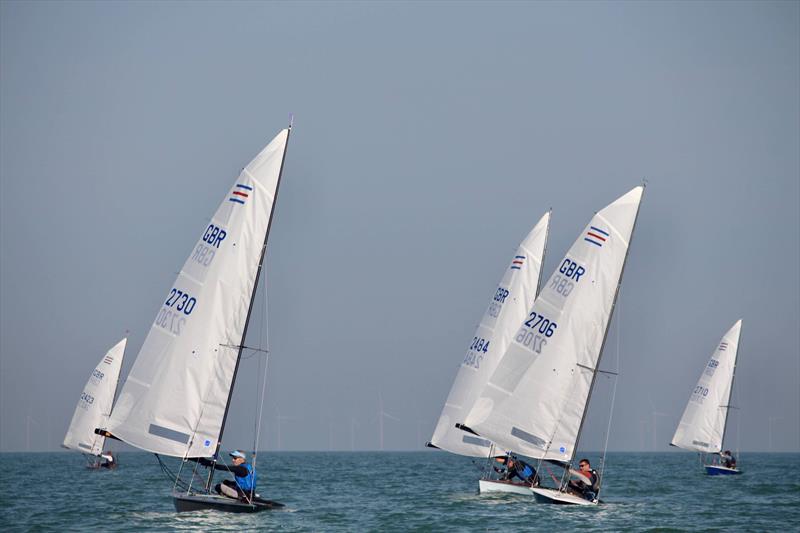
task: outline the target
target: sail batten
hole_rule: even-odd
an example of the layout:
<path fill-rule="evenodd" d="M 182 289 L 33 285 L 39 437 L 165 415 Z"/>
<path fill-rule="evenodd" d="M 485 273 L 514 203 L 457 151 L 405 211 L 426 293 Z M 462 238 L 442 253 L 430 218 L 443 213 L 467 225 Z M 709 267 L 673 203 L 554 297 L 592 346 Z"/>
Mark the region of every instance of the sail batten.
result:
<path fill-rule="evenodd" d="M 124 338 L 107 352 L 90 375 L 89 380 L 84 388 L 62 445 L 63 447 L 76 450 L 98 456 L 103 452 L 106 437 L 95 433 L 95 428 L 105 425 L 113 409 L 114 398 L 125 349 L 128 338 Z"/>
<path fill-rule="evenodd" d="M 468 435 L 461 429 L 456 428 L 455 424 L 462 421 L 476 399 L 514 335 L 519 324 L 525 317 L 528 308 L 538 292 L 551 212 L 544 214 L 518 247 L 509 264 L 501 281 L 490 300 L 489 305 L 470 343 L 450 391 L 431 440 L 436 447 L 457 454 L 476 457 L 485 457 L 492 442 L 485 437 Z"/>
<path fill-rule="evenodd" d="M 531 457 L 569 463 L 573 457 L 627 256 L 629 244 L 639 209 L 643 190 L 640 185 L 594 215 L 543 287 L 539 295 L 479 397 L 465 419 L 465 424 L 503 448 Z"/>
<path fill-rule="evenodd" d="M 738 320 L 723 336 L 710 358 L 694 388 L 672 440 L 671 445 L 689 450 L 707 453 L 719 453 L 722 448 L 730 405 L 736 361 L 741 334 L 742 321 Z"/>
<path fill-rule="evenodd" d="M 269 227 L 289 132 L 284 129 L 243 169 L 205 227 L 162 304 L 120 394 L 117 405 L 106 429 L 118 438 L 138 448 L 160 454 L 179 457 L 212 457 L 217 450 L 238 360 L 239 346 L 243 344 L 252 296 L 255 288 L 266 235 Z"/>

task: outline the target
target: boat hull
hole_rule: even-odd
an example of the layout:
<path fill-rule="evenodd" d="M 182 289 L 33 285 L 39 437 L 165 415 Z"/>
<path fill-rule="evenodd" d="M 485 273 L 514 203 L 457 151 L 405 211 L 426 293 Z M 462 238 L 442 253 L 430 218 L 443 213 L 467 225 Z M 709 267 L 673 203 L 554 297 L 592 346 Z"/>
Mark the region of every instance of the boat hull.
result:
<path fill-rule="evenodd" d="M 481 494 L 488 493 L 511 493 L 531 497 L 531 489 L 530 485 L 521 483 L 515 483 L 510 481 L 496 480 L 487 480 L 481 479 L 479 482 L 479 491 Z"/>
<path fill-rule="evenodd" d="M 212 510 L 235 513 L 251 513 L 280 508 L 284 507 L 283 504 L 276 502 L 259 498 L 255 498 L 252 503 L 243 502 L 224 496 L 213 494 L 173 494 L 174 505 L 177 512 L 186 512 L 202 510 Z"/>
<path fill-rule="evenodd" d="M 554 489 L 535 487 L 528 490 L 532 491 L 538 503 L 544 503 L 568 505 L 583 505 L 596 506 L 599 501 L 589 501 L 579 496 Z"/>
<path fill-rule="evenodd" d="M 718 465 L 705 465 L 706 473 L 711 476 L 720 475 L 737 475 L 741 474 L 741 471 L 735 468 L 731 468 Z"/>

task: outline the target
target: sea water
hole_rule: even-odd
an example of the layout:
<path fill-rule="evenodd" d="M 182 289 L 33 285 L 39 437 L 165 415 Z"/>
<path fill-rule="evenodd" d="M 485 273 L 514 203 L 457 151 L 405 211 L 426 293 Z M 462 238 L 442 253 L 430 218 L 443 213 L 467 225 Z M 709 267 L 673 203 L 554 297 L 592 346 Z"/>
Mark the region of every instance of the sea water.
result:
<path fill-rule="evenodd" d="M 608 453 L 601 496 L 602 504 L 596 507 L 560 506 L 534 503 L 533 498 L 514 495 L 478 495 L 477 483 L 484 461 L 433 452 L 311 452 L 266 452 L 259 454 L 259 492 L 265 497 L 287 504 L 285 510 L 246 514 L 232 514 L 209 511 L 176 514 L 170 494 L 172 486 L 152 454 L 120 451 L 117 470 L 87 470 L 83 457 L 76 453 L 0 453 L 0 531 L 169 531 L 173 530 L 388 531 L 517 531 L 529 530 L 634 531 L 658 530 L 751 531 L 796 531 L 800 524 L 800 454 L 743 454 L 739 459 L 742 476 L 706 476 L 695 453 Z M 586 453 L 594 467 L 601 463 L 598 453 Z M 177 467 L 178 461 L 170 459 L 170 467 Z"/>

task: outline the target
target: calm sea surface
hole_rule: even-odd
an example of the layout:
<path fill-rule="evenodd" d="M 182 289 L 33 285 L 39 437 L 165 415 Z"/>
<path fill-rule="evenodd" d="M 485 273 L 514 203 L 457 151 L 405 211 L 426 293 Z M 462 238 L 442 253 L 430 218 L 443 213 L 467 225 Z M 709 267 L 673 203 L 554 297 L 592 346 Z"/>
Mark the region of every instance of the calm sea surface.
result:
<path fill-rule="evenodd" d="M 800 526 L 800 454 L 745 454 L 739 459 L 744 475 L 733 477 L 708 477 L 702 472 L 696 455 L 689 453 L 613 453 L 608 456 L 601 506 L 594 509 L 537 504 L 531 499 L 515 495 L 482 496 L 477 493 L 478 467 L 469 459 L 438 452 L 396 453 L 261 453 L 260 461 L 259 493 L 288 505 L 286 510 L 244 515 L 211 512 L 175 513 L 170 495 L 172 486 L 151 454 L 122 452 L 119 467 L 116 471 L 92 471 L 85 468 L 82 455 L 69 453 L 0 454 L 0 528 L 4 531 L 85 531 L 92 528 L 106 531 L 231 530 L 331 531 L 425 531 L 614 530 L 797 531 Z M 586 454 L 597 465 L 597 454 Z"/>

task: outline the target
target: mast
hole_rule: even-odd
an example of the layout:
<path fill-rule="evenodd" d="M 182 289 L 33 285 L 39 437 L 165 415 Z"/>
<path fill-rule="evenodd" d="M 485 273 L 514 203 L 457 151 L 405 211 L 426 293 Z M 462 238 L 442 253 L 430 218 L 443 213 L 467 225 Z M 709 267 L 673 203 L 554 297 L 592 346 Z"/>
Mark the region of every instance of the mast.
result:
<path fill-rule="evenodd" d="M 720 443 L 720 452 L 724 451 L 724 441 L 727 429 L 727 419 L 729 414 L 729 410 L 733 407 L 730 405 L 732 396 L 735 379 L 735 371 L 738 358 L 738 354 L 740 347 L 739 345 L 741 341 L 741 323 L 740 326 L 737 341 L 737 349 L 733 364 L 733 369 L 729 394 L 725 405 L 723 406 L 726 410 L 722 437 Z"/>
<path fill-rule="evenodd" d="M 259 261 L 252 293 L 240 343 L 238 347 L 238 352 L 224 413 L 217 441 L 217 445 L 213 460 L 216 465 L 226 421 L 229 410 L 236 378 L 244 347 L 244 344 L 253 307 L 264 259 L 266 248 L 277 201 L 280 184 L 292 125 L 290 121 L 278 176 L 275 193 L 273 200 L 273 206 L 271 211 Z M 208 490 L 213 476 L 214 468 L 211 468 L 207 485 Z"/>
<path fill-rule="evenodd" d="M 646 182 L 642 182 L 642 196 L 639 203 L 631 232 L 631 234 L 619 278 L 607 324 L 605 330 L 598 359 L 594 369 L 592 369 L 592 379 L 576 438 L 575 444 L 572 448 L 572 453 L 567 468 L 571 467 L 577 452 L 577 447 L 585 421 L 586 415 L 588 411 L 587 407 L 591 399 L 592 392 L 598 372 L 611 322 L 613 318 L 619 291 L 622 281 L 635 230 L 646 186 Z"/>

